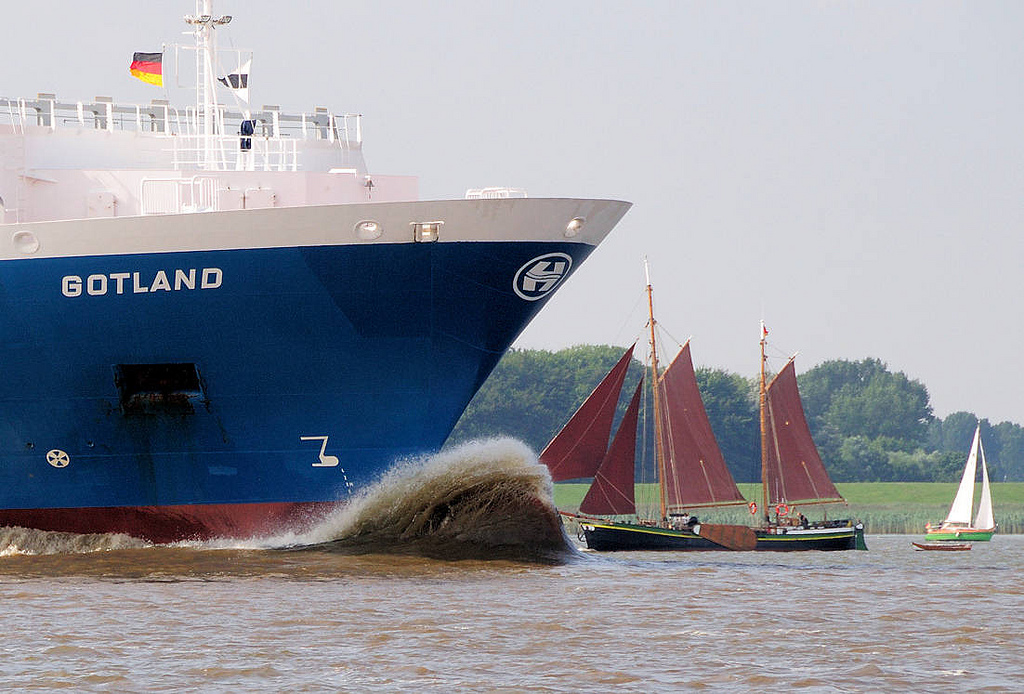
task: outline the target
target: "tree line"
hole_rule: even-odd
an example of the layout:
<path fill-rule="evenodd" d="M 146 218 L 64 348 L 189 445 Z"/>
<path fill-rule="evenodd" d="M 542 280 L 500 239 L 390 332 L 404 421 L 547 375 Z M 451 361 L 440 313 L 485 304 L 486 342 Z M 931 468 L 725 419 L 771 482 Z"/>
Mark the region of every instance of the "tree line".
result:
<path fill-rule="evenodd" d="M 832 478 L 837 482 L 908 481 L 958 481 L 979 418 L 971 412 L 956 412 L 944 418 L 934 416 L 925 385 L 901 372 L 892 372 L 882 360 L 870 358 L 857 361 L 829 360 L 797 376 L 811 432 Z M 556 433 L 625 351 L 614 346 L 578 346 L 554 352 L 513 349 L 506 354 L 472 401 L 449 439 L 449 444 L 504 434 L 520 439 L 539 452 Z M 760 481 L 758 379 L 716 369 L 698 368 L 696 374 L 711 426 L 736 481 Z M 981 435 L 993 481 L 1024 481 L 1024 429 L 1014 422 L 995 423 L 980 419 Z M 620 417 L 645 367 L 633 359 L 620 398 Z"/>

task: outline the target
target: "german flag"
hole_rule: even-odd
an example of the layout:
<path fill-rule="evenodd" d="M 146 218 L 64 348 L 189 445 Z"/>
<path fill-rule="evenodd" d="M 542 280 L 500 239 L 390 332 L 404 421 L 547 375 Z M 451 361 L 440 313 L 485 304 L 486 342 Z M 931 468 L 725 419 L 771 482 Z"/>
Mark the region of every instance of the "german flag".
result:
<path fill-rule="evenodd" d="M 135 52 L 133 56 L 133 61 L 130 66 L 130 71 L 131 75 L 145 82 L 158 86 L 162 86 L 162 53 L 153 53 Z"/>

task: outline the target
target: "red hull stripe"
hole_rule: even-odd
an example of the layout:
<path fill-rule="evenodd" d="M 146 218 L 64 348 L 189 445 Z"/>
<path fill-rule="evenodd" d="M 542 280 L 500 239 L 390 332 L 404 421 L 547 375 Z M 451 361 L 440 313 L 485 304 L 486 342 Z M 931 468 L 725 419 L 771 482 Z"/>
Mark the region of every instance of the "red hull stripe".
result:
<path fill-rule="evenodd" d="M 341 504 L 329 502 L 307 502 L 301 503 L 205 504 L 197 505 L 36 509 L 0 509 L 0 526 L 15 526 L 41 530 L 80 533 L 122 533 L 157 543 L 164 543 L 182 540 L 206 540 L 216 538 L 247 538 L 265 536 L 286 530 L 301 530 L 309 528 Z"/>

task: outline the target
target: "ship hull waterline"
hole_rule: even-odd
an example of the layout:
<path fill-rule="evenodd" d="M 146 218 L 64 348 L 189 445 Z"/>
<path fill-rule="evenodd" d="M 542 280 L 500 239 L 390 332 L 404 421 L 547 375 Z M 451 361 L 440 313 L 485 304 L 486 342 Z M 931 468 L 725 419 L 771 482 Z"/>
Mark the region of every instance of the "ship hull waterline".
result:
<path fill-rule="evenodd" d="M 591 519 L 579 519 L 579 526 L 588 548 L 597 551 L 714 551 L 731 549 L 705 538 L 688 529 L 673 529 L 614 522 L 602 522 Z M 757 541 L 754 551 L 834 551 L 866 549 L 862 526 L 858 524 L 834 528 L 787 528 L 784 533 L 778 529 L 753 528 Z"/>
<path fill-rule="evenodd" d="M 974 542 L 985 541 L 990 541 L 996 530 L 966 529 L 957 530 L 944 529 L 930 530 L 926 531 L 926 539 L 929 541 L 970 541 Z"/>
<path fill-rule="evenodd" d="M 86 220 L 94 238 L 105 239 L 100 221 L 112 222 L 106 244 L 91 249 L 72 223 L 21 225 L 40 252 L 23 258 L 15 247 L 0 264 L 0 320 L 5 377 L 0 383 L 0 524 L 81 533 L 122 532 L 156 542 L 217 537 L 245 537 L 308 525 L 371 484 L 399 461 L 439 451 L 467 404 L 508 347 L 549 297 L 525 297 L 516 284 L 527 270 L 554 257 L 571 274 L 628 209 L 628 204 L 602 201 L 520 200 L 335 206 L 335 227 L 349 230 L 345 242 L 325 243 L 319 211 L 278 209 L 186 218 L 192 249 L 166 219 Z M 452 232 L 438 243 L 351 243 L 352 220 L 371 216 L 442 217 L 447 213 Z M 591 239 L 569 239 L 557 232 L 583 205 L 598 228 Z M 261 247 L 232 247 L 225 227 L 237 222 L 261 240 Z M 291 246 L 271 237 L 273 229 L 289 218 Z M 406 220 L 402 238 L 412 239 Z"/>
<path fill-rule="evenodd" d="M 933 551 L 967 551 L 971 550 L 972 546 L 969 542 L 931 541 L 913 542 L 912 543 L 916 550 Z"/>

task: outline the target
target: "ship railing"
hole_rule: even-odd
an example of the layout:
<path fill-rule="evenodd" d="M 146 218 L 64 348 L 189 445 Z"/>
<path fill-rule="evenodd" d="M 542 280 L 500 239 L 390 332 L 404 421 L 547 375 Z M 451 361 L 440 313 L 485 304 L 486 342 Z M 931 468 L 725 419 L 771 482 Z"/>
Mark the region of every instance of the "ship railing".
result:
<path fill-rule="evenodd" d="M 219 192 L 217 179 L 209 176 L 194 176 L 189 178 L 172 179 L 162 178 L 144 178 L 140 184 L 140 194 L 141 214 L 146 215 L 173 214 L 219 210 Z"/>
<path fill-rule="evenodd" d="M 36 99 L 13 99 L 0 97 L 0 124 L 10 124 L 16 134 L 24 134 L 26 126 L 41 126 L 53 131 L 59 128 L 80 128 L 111 131 L 133 131 L 141 135 L 170 138 L 203 136 L 202 113 L 195 106 L 180 110 L 164 99 L 155 99 L 148 105 L 115 103 L 111 97 L 97 96 L 93 101 L 61 102 L 53 94 L 39 93 Z M 245 121 L 255 123 L 255 131 L 264 143 L 276 142 L 263 148 L 274 162 L 271 170 L 291 170 L 298 167 L 296 141 L 314 141 L 325 142 L 340 149 L 362 149 L 362 114 L 335 114 L 320 106 L 311 113 L 285 114 L 276 106 L 264 106 L 258 111 L 244 112 L 217 105 L 213 120 L 214 137 L 223 138 L 225 155 L 219 162 L 227 168 L 234 168 L 234 157 L 228 157 L 227 142 L 239 138 L 241 125 Z M 209 164 L 205 156 L 201 164 Z M 186 160 L 196 164 L 194 157 Z M 293 144 L 276 144 L 285 141 Z"/>
<path fill-rule="evenodd" d="M 7 113 L 10 123 L 13 127 L 15 133 L 19 133 L 20 127 L 20 134 L 24 134 L 24 126 L 26 114 L 25 109 L 25 102 L 23 98 L 16 101 L 10 100 L 6 100 Z"/>
<path fill-rule="evenodd" d="M 168 146 L 162 150 L 170 154 L 173 169 L 179 170 L 200 169 L 222 171 L 230 170 L 241 171 L 298 171 L 300 167 L 299 141 L 283 138 L 272 138 L 254 134 L 250 135 L 190 135 L 165 139 Z"/>

